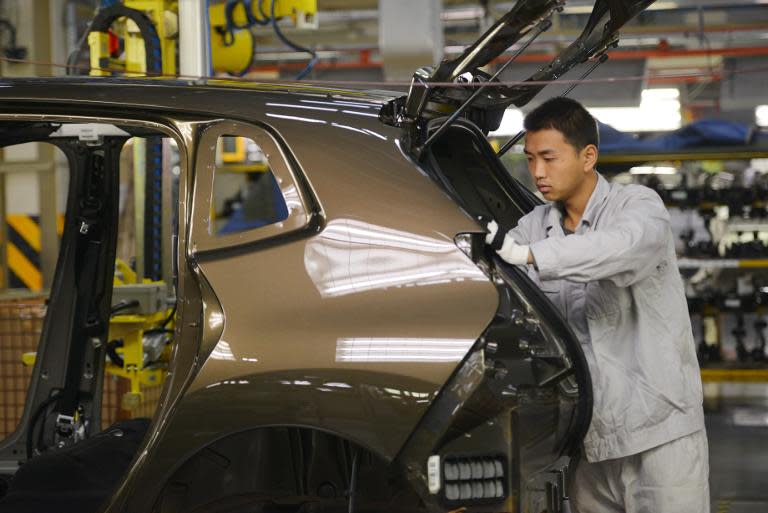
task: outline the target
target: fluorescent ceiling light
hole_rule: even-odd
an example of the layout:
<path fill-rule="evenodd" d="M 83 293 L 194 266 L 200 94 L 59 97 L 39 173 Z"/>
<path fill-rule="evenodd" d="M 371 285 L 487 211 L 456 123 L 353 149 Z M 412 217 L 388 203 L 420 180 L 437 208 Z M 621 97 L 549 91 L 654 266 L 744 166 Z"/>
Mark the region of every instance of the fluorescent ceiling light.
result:
<path fill-rule="evenodd" d="M 660 166 L 637 166 L 630 169 L 630 174 L 637 175 L 653 174 L 660 175 L 672 175 L 676 173 L 676 168 L 672 167 Z"/>
<path fill-rule="evenodd" d="M 768 105 L 758 105 L 755 109 L 756 124 L 761 127 L 768 127 Z"/>
<path fill-rule="evenodd" d="M 679 93 L 678 89 L 647 89 L 642 92 L 639 107 L 617 108 L 589 108 L 590 113 L 603 123 L 607 124 L 618 130 L 631 132 L 642 131 L 653 131 L 674 130 L 680 128 L 681 124 Z"/>
<path fill-rule="evenodd" d="M 676 88 L 662 88 L 658 89 L 646 89 L 641 92 L 641 106 L 643 102 L 679 100 L 679 90 Z"/>

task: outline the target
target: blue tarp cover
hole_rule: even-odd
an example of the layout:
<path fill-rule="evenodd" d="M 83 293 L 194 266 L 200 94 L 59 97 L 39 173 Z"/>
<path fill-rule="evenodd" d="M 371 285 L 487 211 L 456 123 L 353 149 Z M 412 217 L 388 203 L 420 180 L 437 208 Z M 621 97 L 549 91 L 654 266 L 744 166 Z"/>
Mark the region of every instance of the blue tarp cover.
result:
<path fill-rule="evenodd" d="M 699 148 L 710 146 L 717 147 L 738 145 L 743 146 L 748 144 L 751 133 L 750 126 L 746 124 L 710 119 L 706 119 L 694 122 L 674 131 L 646 139 L 640 139 L 631 134 L 623 133 L 603 123 L 599 123 L 600 138 L 600 153 L 644 153 L 667 152 L 684 149 Z"/>

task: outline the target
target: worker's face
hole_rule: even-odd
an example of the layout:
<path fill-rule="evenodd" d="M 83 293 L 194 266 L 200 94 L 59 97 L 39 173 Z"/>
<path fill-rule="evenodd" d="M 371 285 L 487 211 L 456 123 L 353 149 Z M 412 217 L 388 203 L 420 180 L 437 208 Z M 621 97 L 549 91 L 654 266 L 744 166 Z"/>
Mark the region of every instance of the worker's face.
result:
<path fill-rule="evenodd" d="M 597 148 L 593 145 L 589 145 L 579 151 L 565 139 L 560 131 L 553 129 L 544 129 L 539 131 L 527 132 L 525 142 L 525 153 L 527 157 L 528 167 L 538 189 L 547 201 L 566 201 L 580 192 L 581 188 L 586 186 L 587 180 L 593 171 L 597 156 Z"/>

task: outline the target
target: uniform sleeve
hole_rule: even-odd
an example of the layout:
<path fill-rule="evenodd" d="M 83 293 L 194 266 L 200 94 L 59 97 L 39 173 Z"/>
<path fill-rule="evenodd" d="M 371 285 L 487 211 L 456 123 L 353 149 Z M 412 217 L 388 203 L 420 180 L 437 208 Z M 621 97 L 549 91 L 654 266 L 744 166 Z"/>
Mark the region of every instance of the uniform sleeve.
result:
<path fill-rule="evenodd" d="M 537 209 L 536 208 L 518 220 L 518 225 L 507 233 L 513 238 L 516 243 L 523 245 L 529 245 L 534 239 L 534 225 L 536 224 L 536 220 L 540 218 L 541 214 Z"/>
<path fill-rule="evenodd" d="M 610 279 L 618 286 L 629 286 L 649 276 L 664 257 L 668 241 L 671 236 L 669 214 L 658 196 L 652 192 L 641 191 L 627 200 L 621 213 L 609 222 L 610 226 L 586 233 L 545 239 L 532 243 L 530 249 L 542 280 L 567 279 L 578 282 L 586 282 Z"/>

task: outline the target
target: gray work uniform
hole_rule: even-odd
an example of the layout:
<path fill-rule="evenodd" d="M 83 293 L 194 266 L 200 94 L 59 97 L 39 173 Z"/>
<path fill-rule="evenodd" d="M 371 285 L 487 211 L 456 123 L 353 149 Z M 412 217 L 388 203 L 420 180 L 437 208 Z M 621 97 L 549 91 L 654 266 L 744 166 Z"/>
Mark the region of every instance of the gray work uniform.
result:
<path fill-rule="evenodd" d="M 657 194 L 644 186 L 611 184 L 598 174 L 598 182 L 575 233 L 565 237 L 562 226 L 562 212 L 552 203 L 539 206 L 522 218 L 510 233 L 517 243 L 529 245 L 536 264 L 528 266 L 528 274 L 561 311 L 581 343 L 592 378 L 594 402 L 592 421 L 584 441 L 584 454 L 590 463 L 635 455 L 704 429 L 702 386 L 683 285 L 678 269 L 668 212 Z"/>

